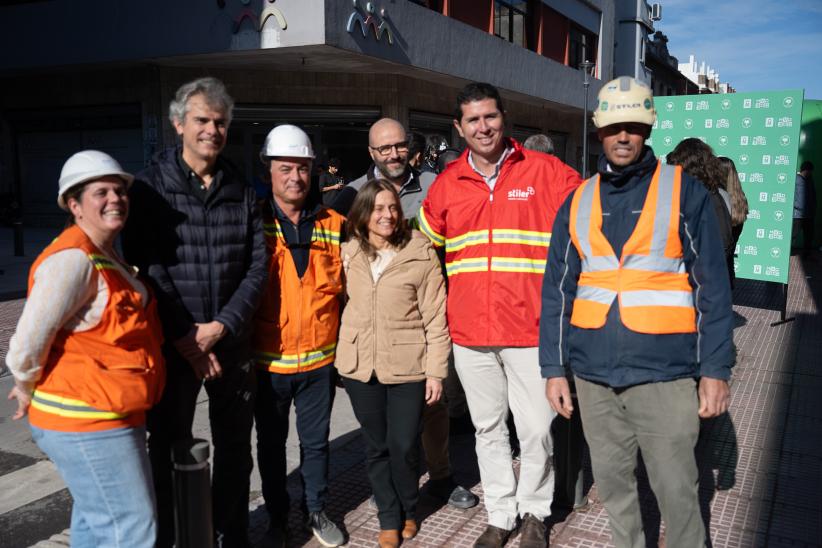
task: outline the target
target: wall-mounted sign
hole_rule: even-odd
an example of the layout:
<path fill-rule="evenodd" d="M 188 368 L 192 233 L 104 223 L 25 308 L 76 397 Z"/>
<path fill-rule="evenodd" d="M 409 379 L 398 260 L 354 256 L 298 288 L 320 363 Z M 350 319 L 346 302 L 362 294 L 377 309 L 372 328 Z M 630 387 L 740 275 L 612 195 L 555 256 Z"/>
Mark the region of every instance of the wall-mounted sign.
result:
<path fill-rule="evenodd" d="M 373 31 L 374 36 L 377 41 L 381 40 L 383 35 L 386 35 L 389 44 L 393 44 L 394 42 L 392 33 L 386 20 L 387 16 L 387 12 L 385 8 L 379 9 L 379 16 L 376 15 L 377 10 L 373 2 L 366 2 L 364 10 L 361 6 L 360 0 L 353 0 L 354 11 L 350 15 L 347 25 L 347 33 L 353 33 L 358 23 L 363 36 L 367 38 L 369 30 Z"/>
<path fill-rule="evenodd" d="M 682 140 L 689 137 L 696 137 L 711 145 L 717 155 L 728 157 L 735 162 L 741 183 L 749 204 L 749 214 L 736 249 L 734 265 L 738 277 L 787 284 L 790 252 L 794 187 L 803 99 L 803 90 L 788 91 L 661 97 L 655 99 L 657 118 L 648 143 L 661 159 Z"/>

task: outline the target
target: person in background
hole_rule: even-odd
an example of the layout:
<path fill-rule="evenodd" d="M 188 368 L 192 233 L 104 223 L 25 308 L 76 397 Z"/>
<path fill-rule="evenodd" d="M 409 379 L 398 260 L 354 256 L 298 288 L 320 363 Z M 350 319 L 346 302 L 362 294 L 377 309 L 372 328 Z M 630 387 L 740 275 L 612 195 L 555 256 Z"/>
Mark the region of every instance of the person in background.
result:
<path fill-rule="evenodd" d="M 426 137 L 426 141 L 424 159 L 424 170 L 436 173 L 441 172 L 438 168 L 440 164 L 439 157 L 445 150 L 449 148 L 448 142 L 442 135 L 431 134 Z"/>
<path fill-rule="evenodd" d="M 158 153 L 146 169 L 138 174 L 130 194 L 134 211 L 124 231 L 122 240 L 125 256 L 147 274 L 155 286 L 166 342 L 163 350 L 168 364 L 168 380 L 161 402 L 148 414 L 149 448 L 158 507 L 158 548 L 170 548 L 175 542 L 172 482 L 171 447 L 175 441 L 191 439 L 198 394 L 204 386 L 209 400 L 209 420 L 214 450 L 212 482 L 213 523 L 216 542 L 223 548 L 248 548 L 248 503 L 252 468 L 251 435 L 256 384 L 250 353 L 251 321 L 265 284 L 267 259 L 261 218 L 254 191 L 223 155 L 234 103 L 222 82 L 209 76 L 180 85 L 169 105 L 169 118 L 181 140 L 179 146 Z"/>
<path fill-rule="evenodd" d="M 450 148 L 446 148 L 439 153 L 437 157 L 437 161 L 436 170 L 437 173 L 442 173 L 449 164 L 458 159 L 461 154 L 461 152 L 455 149 Z"/>
<path fill-rule="evenodd" d="M 801 228 L 803 244 L 803 254 L 809 253 L 813 246 L 816 204 L 816 192 L 813 177 L 814 164 L 810 161 L 803 161 L 796 176 L 793 215 L 793 234 L 797 235 Z"/>
<path fill-rule="evenodd" d="M 344 178 L 339 174 L 340 164 L 339 158 L 329 158 L 327 169 L 320 174 L 319 179 L 319 188 L 321 193 L 323 205 L 330 207 L 333 203 L 341 190 L 345 185 Z"/>
<path fill-rule="evenodd" d="M 287 474 L 286 447 L 292 401 L 295 408 L 301 460 L 300 465 L 307 527 L 322 545 L 331 547 L 343 544 L 344 534 L 327 515 L 330 420 L 336 386 L 336 377 L 333 367 L 340 317 L 343 276 L 340 249 L 344 217 L 321 204 L 311 192 L 310 175 L 314 152 L 309 136 L 297 126 L 285 124 L 273 128 L 266 138 L 260 157 L 270 170 L 273 198 L 263 210 L 266 244 L 270 253 L 269 278 L 260 307 L 255 316 L 252 348 L 257 367 L 258 395 L 255 411 L 259 468 L 266 507 L 270 519 L 268 537 L 276 547 L 285 546 L 290 500 L 286 486 Z"/>
<path fill-rule="evenodd" d="M 424 156 L 426 149 L 426 137 L 420 133 L 416 132 L 410 132 L 409 137 L 408 165 L 417 171 L 423 171 L 427 166 L 426 162 L 424 162 Z"/>
<path fill-rule="evenodd" d="M 523 146 L 525 148 L 548 154 L 554 155 L 554 144 L 550 137 L 543 134 L 536 134 L 530 136 L 524 141 Z"/>
<path fill-rule="evenodd" d="M 347 302 L 343 315 L 335 365 L 343 379 L 356 416 L 362 427 L 366 446 L 368 476 L 375 496 L 381 530 L 378 539 L 381 548 L 393 548 L 399 545 L 400 537 L 410 539 L 417 535 L 418 463 L 421 424 L 424 406 L 436 404 L 442 396 L 443 380 L 447 376 L 450 342 L 445 312 L 445 285 L 437 253 L 425 237 L 409 228 L 404 219 L 399 197 L 393 184 L 384 180 L 372 180 L 362 188 L 354 201 L 347 224 L 350 239 L 342 248 L 346 277 Z"/>
<path fill-rule="evenodd" d="M 454 125 L 467 144 L 467 150 L 437 177 L 418 215 L 420 229 L 437 247 L 444 248 L 448 283 L 448 324 L 453 343 L 455 367 L 465 392 L 471 417 L 476 430 L 476 449 L 489 523 L 474 545 L 478 548 L 502 548 L 521 519 L 520 545 L 524 548 L 544 547 L 548 541 L 544 519 L 549 516 L 554 484 L 550 424 L 555 415 L 544 397 L 545 382 L 540 376 L 538 364 L 539 289 L 550 242 L 553 217 L 567 195 L 580 184 L 579 174 L 555 157 L 525 149 L 516 141 L 505 136 L 505 113 L 499 91 L 491 84 L 474 82 L 465 86 L 457 95 Z M 519 476 L 515 474 L 506 424 L 509 410 L 513 412 L 521 449 Z"/>
<path fill-rule="evenodd" d="M 165 366 L 161 348 L 163 338 L 156 303 L 149 288 L 138 278 L 136 269 L 124 262 L 115 249 L 115 240 L 129 216 L 128 188 L 134 179 L 112 157 L 100 151 L 88 150 L 73 154 L 62 167 L 57 204 L 70 214 L 68 226 L 36 259 L 30 270 L 27 300 L 9 347 L 6 363 L 16 381 L 8 398 L 17 400 L 16 420 L 28 414 L 33 438 L 41 450 L 54 462 L 72 497 L 71 546 L 117 546 L 133 548 L 154 548 L 156 537 L 156 516 L 151 471 L 146 451 L 145 412 L 159 400 L 165 380 Z"/>
<path fill-rule="evenodd" d="M 665 542 L 670 547 L 705 547 L 706 536 L 698 496 L 698 470 L 694 452 L 702 418 L 718 417 L 728 409 L 733 313 L 714 206 L 706 188 L 679 168 L 661 163 L 645 143 L 656 117 L 651 90 L 647 85 L 627 76 L 603 84 L 593 118 L 604 152 L 599 159 L 598 174 L 584 182 L 562 206 L 556 217 L 543 285 L 540 324 L 540 366 L 547 381 L 546 395 L 553 409 L 568 419 L 575 410 L 566 373 L 573 371 L 585 437 L 589 445 L 595 484 L 608 514 L 613 541 L 617 548 L 636 548 L 646 546 L 635 472 L 640 451 L 666 527 Z"/>
<path fill-rule="evenodd" d="M 726 200 L 720 191 L 722 183 L 728 179 L 721 164 L 713 152 L 712 148 L 701 140 L 696 138 L 687 138 L 680 142 L 666 157 L 666 162 L 670 165 L 681 165 L 685 173 L 702 183 L 708 191 L 717 220 L 718 232 L 723 246 L 729 277 L 733 285 L 734 275 L 733 260 L 735 246 L 733 240 L 733 234 L 730 210 L 728 206 L 730 199 Z"/>
<path fill-rule="evenodd" d="M 737 170 L 734 163 L 730 158 L 724 157 L 718 157 L 719 165 L 725 170 L 726 175 L 723 186 L 729 197 L 730 206 L 729 209 L 731 218 L 733 246 L 735 248 L 743 229 L 749 210 L 748 202 L 740 182 Z"/>

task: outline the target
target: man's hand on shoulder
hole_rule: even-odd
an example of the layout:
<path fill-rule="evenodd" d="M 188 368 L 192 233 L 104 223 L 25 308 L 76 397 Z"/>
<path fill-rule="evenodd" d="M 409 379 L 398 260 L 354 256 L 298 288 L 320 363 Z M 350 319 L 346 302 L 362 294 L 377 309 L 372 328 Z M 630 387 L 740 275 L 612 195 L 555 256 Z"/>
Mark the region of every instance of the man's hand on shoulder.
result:
<path fill-rule="evenodd" d="M 574 410 L 573 404 L 570 391 L 570 386 L 566 377 L 555 377 L 547 379 L 546 386 L 546 397 L 552 409 L 565 418 L 570 419 Z"/>
<path fill-rule="evenodd" d="M 702 377 L 699 382 L 698 390 L 699 404 L 699 408 L 698 412 L 700 418 L 710 418 L 718 416 L 726 412 L 728 409 L 730 397 L 730 391 L 727 381 L 723 380 L 706 377 Z"/>

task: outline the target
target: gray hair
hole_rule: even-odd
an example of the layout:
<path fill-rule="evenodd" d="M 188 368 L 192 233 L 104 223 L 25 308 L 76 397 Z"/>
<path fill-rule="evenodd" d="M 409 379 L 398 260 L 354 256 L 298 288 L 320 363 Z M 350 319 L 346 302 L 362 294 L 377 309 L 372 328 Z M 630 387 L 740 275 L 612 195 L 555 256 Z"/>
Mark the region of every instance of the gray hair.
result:
<path fill-rule="evenodd" d="M 547 136 L 543 134 L 536 134 L 527 138 L 523 144 L 524 148 L 554 155 L 554 145 L 552 140 Z"/>
<path fill-rule="evenodd" d="M 234 103 L 233 99 L 228 93 L 225 86 L 219 79 L 211 77 L 203 77 L 184 84 L 178 88 L 169 106 L 169 119 L 173 125 L 176 121 L 183 122 L 189 109 L 188 102 L 191 97 L 197 95 L 203 95 L 207 104 L 213 108 L 219 108 L 226 116 L 227 124 L 231 122 Z"/>

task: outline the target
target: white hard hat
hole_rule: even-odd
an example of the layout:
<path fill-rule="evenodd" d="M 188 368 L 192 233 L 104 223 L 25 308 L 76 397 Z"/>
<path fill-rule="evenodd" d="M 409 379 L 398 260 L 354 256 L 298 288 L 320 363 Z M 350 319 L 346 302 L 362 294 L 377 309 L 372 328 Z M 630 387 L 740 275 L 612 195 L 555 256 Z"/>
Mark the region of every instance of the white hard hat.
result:
<path fill-rule="evenodd" d="M 598 129 L 609 125 L 623 123 L 642 123 L 650 126 L 654 123 L 656 116 L 651 88 L 644 83 L 630 77 L 622 76 L 607 83 L 600 89 L 593 115 L 593 122 Z"/>
<path fill-rule="evenodd" d="M 86 150 L 74 154 L 64 163 L 60 176 L 57 203 L 64 211 L 69 209 L 63 198 L 66 191 L 78 185 L 107 176 L 117 176 L 123 179 L 129 188 L 135 177 L 125 171 L 117 161 L 109 155 L 103 152 L 95 150 Z"/>
<path fill-rule="evenodd" d="M 269 132 L 265 140 L 260 156 L 261 160 L 265 163 L 267 159 L 274 157 L 314 158 L 313 148 L 309 137 L 302 129 L 296 126 L 288 124 L 284 124 L 276 127 Z"/>

